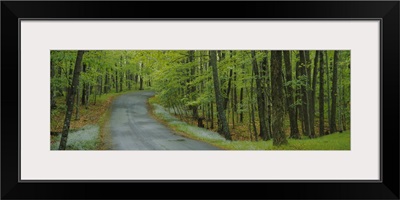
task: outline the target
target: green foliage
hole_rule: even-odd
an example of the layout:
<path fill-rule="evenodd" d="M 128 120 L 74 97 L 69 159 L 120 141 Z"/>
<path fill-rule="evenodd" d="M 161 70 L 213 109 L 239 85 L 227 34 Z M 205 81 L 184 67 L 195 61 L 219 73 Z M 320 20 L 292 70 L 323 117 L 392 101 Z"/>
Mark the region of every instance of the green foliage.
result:
<path fill-rule="evenodd" d="M 266 142 L 264 141 L 229 141 L 225 139 L 217 133 L 201 128 L 196 127 L 180 121 L 176 118 L 172 116 L 161 106 L 155 103 L 157 98 L 153 98 L 150 102 L 154 108 L 154 115 L 165 122 L 168 126 L 187 137 L 210 143 L 211 144 L 223 149 L 234 150 L 350 150 L 350 132 L 346 131 L 342 133 L 337 133 L 313 139 L 308 138 L 299 140 L 297 139 L 288 139 L 289 143 L 288 145 L 277 146 L 273 146 L 271 140 Z"/>
<path fill-rule="evenodd" d="M 157 92 L 158 104 L 175 111 L 180 115 L 190 115 L 192 109 L 199 109 L 199 116 L 211 121 L 210 116 L 216 116 L 216 109 L 210 114 L 210 105 L 215 102 L 214 86 L 208 50 L 99 50 L 89 50 L 85 55 L 83 61 L 86 67 L 86 71 L 81 73 L 80 80 L 80 93 L 85 85 L 90 87 L 90 102 L 100 101 L 106 93 L 114 92 L 122 80 L 123 92 L 127 91 L 129 85 L 132 90 L 139 88 L 140 80 L 142 78 L 145 89 L 149 88 L 148 83 Z M 270 106 L 273 98 L 271 84 L 273 80 L 270 67 L 271 51 L 263 50 L 256 50 L 256 59 L 261 75 L 257 77 L 253 74 L 252 61 L 250 50 L 220 50 L 218 54 L 218 74 L 220 82 L 222 96 L 227 100 L 228 106 L 225 110 L 230 121 L 233 115 L 244 114 L 245 118 L 250 114 L 251 108 L 254 104 L 256 123 L 259 121 L 257 112 L 271 112 L 267 110 L 262 111 L 258 110 L 256 95 L 258 91 L 255 86 L 256 78 L 260 78 L 264 89 L 266 104 Z M 76 58 L 76 51 L 55 50 L 50 52 L 51 56 L 51 79 L 50 86 L 53 96 L 59 98 L 66 95 L 71 80 Z M 284 86 L 293 88 L 294 104 L 284 104 L 292 108 L 308 103 L 302 101 L 301 87 L 306 85 L 306 90 L 311 93 L 312 89 L 312 80 L 311 76 L 314 72 L 314 64 L 315 50 L 307 51 L 309 55 L 306 59 L 310 62 L 297 67 L 300 63 L 299 50 L 290 50 L 290 59 L 292 66 L 292 81 L 284 81 Z M 350 114 L 351 52 L 347 50 L 340 51 L 338 66 L 339 92 L 338 107 L 346 129 L 350 130 Z M 331 93 L 332 88 L 326 89 L 328 83 L 332 87 L 332 73 L 334 50 L 327 50 L 326 62 L 329 66 L 323 78 L 325 87 L 324 92 L 325 124 L 328 120 L 328 97 Z M 57 108 L 51 110 L 51 116 L 66 110 L 65 106 L 58 103 Z M 317 81 L 315 95 L 319 97 L 319 74 L 317 74 Z M 319 101 L 315 101 L 315 117 L 319 115 L 318 107 Z M 248 131 L 253 131 L 247 120 L 241 125 L 248 127 Z M 298 70 L 306 68 L 307 74 L 303 75 Z M 234 91 L 236 100 L 235 105 L 231 102 Z M 302 116 L 302 109 L 297 109 L 297 116 Z M 267 113 L 270 121 L 273 121 L 274 115 Z M 239 98 L 241 89 L 243 89 L 243 99 Z M 282 65 L 283 73 L 287 73 Z M 108 86 L 110 91 L 105 90 Z M 289 119 L 286 114 L 285 120 Z M 228 122 L 233 125 L 233 121 Z M 214 117 L 214 121 L 218 120 Z"/>

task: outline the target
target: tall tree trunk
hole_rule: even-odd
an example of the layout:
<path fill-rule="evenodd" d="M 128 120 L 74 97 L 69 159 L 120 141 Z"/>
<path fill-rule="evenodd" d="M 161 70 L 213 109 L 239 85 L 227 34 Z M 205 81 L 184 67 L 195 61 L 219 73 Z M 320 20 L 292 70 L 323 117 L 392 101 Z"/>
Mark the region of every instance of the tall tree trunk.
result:
<path fill-rule="evenodd" d="M 190 90 L 190 93 L 191 101 L 195 101 L 197 97 L 196 96 L 196 85 L 194 84 L 193 83 L 195 79 L 196 75 L 196 67 L 193 62 L 194 62 L 195 52 L 194 50 L 190 50 L 188 53 L 189 55 L 188 59 L 189 63 L 192 63 L 193 65 L 190 69 L 190 82 L 191 82 L 189 90 Z M 192 105 L 191 107 L 190 105 L 192 112 L 192 116 L 195 120 L 199 118 L 198 113 L 198 106 L 196 105 Z"/>
<path fill-rule="evenodd" d="M 283 129 L 284 107 L 283 83 L 282 76 L 283 78 L 282 69 L 282 51 L 271 51 L 271 63 L 272 91 L 271 90 L 272 96 L 272 113 L 274 117 L 273 124 L 272 122 L 272 127 L 273 145 L 277 146 L 286 144 L 288 143 Z"/>
<path fill-rule="evenodd" d="M 140 81 L 140 86 L 139 90 L 144 90 L 143 85 L 143 77 L 140 75 L 139 79 L 140 79 L 139 83 Z"/>
<path fill-rule="evenodd" d="M 115 70 L 115 83 L 116 93 L 120 92 L 119 91 L 118 76 L 118 70 Z"/>
<path fill-rule="evenodd" d="M 82 92 L 81 99 L 81 103 L 82 105 L 86 105 L 86 89 L 87 89 L 86 85 L 87 85 L 85 81 L 83 83 Z M 85 73 L 86 71 L 87 66 L 85 62 L 84 64 L 83 62 L 82 73 Z M 78 94 L 79 96 L 79 91 Z"/>
<path fill-rule="evenodd" d="M 316 51 L 315 53 L 314 66 L 312 78 L 312 89 L 311 93 L 310 112 L 310 124 L 311 132 L 310 136 L 311 138 L 315 138 L 315 105 L 316 91 L 317 75 L 318 69 L 319 51 Z"/>
<path fill-rule="evenodd" d="M 220 122 L 221 128 L 218 129 L 222 131 L 223 132 L 219 132 L 224 135 L 227 140 L 231 140 L 231 136 L 229 130 L 229 129 L 223 107 L 223 99 L 221 94 L 218 76 L 217 60 L 216 51 L 210 51 L 210 61 L 213 72 L 213 79 L 214 85 L 215 95 L 217 106 L 218 119 Z"/>
<path fill-rule="evenodd" d="M 288 105 L 287 109 L 289 113 L 290 129 L 290 136 L 291 138 L 300 139 L 300 134 L 298 128 L 296 113 L 295 114 L 296 107 L 294 103 L 294 92 L 292 84 L 288 84 L 287 87 L 287 105 Z M 284 55 L 285 66 L 286 72 L 286 81 L 288 82 L 292 82 L 292 67 L 289 53 L 291 52 L 287 51 L 283 51 Z"/>
<path fill-rule="evenodd" d="M 338 51 L 334 51 L 334 59 L 333 70 L 332 87 L 332 91 L 331 95 L 332 99 L 331 111 L 331 115 L 330 132 L 332 133 L 337 132 L 336 125 L 336 113 L 337 89 L 337 84 L 338 78 L 337 74 L 338 70 L 339 54 L 339 52 Z"/>
<path fill-rule="evenodd" d="M 108 71 L 106 68 L 105 78 L 103 90 L 103 93 L 108 93 L 109 81 L 109 76 Z"/>
<path fill-rule="evenodd" d="M 341 66 L 338 66 L 339 69 L 338 74 L 339 72 L 338 79 L 339 83 L 338 84 L 338 93 L 337 97 L 338 103 L 338 130 L 341 134 L 343 131 L 343 119 L 342 121 L 343 113 L 343 95 L 342 90 L 343 86 L 342 77 L 343 71 L 342 73 L 343 67 L 343 65 L 339 65 Z M 340 51 L 339 53 L 339 60 L 340 58 Z M 340 62 L 340 60 L 337 61 Z"/>
<path fill-rule="evenodd" d="M 302 79 L 304 82 L 301 87 L 302 95 L 302 108 L 303 114 L 304 132 L 303 134 L 307 136 L 310 136 L 310 131 L 311 129 L 310 124 L 309 105 L 309 94 L 308 90 L 309 86 L 308 80 L 309 80 L 307 72 L 308 71 L 307 66 L 308 68 L 308 63 L 306 59 L 306 55 L 305 51 L 300 51 L 300 69 L 302 73 L 303 78 Z"/>
<path fill-rule="evenodd" d="M 230 92 L 231 90 L 231 84 L 233 73 L 233 69 L 231 68 L 229 72 L 228 87 L 226 91 L 226 97 L 224 98 L 224 102 L 223 107 L 224 105 L 224 110 L 228 109 L 227 108 L 228 103 L 229 99 Z"/>
<path fill-rule="evenodd" d="M 79 51 L 77 52 L 77 56 L 73 77 L 72 84 L 68 90 L 67 109 L 64 122 L 62 134 L 59 147 L 59 150 L 65 150 L 67 142 L 70 125 L 71 116 L 73 111 L 74 103 L 74 99 L 77 89 L 78 84 L 79 86 L 79 78 L 81 70 L 82 67 L 81 67 L 84 51 Z"/>
<path fill-rule="evenodd" d="M 240 109 L 240 120 L 239 118 L 240 123 L 243 123 L 243 106 L 244 108 L 243 103 L 243 99 L 244 87 L 243 85 L 240 90 L 240 96 L 239 94 L 240 98 L 239 96 L 240 101 L 239 99 Z M 242 75 L 244 72 L 244 63 L 242 66 Z M 244 85 L 244 83 L 242 84 Z"/>
<path fill-rule="evenodd" d="M 304 106 L 302 105 L 304 104 L 303 99 L 303 91 L 302 85 L 300 86 L 296 85 L 296 91 L 295 102 L 297 102 L 301 101 L 302 103 L 296 105 L 296 116 L 300 119 L 301 125 L 301 131 L 303 135 L 306 135 L 305 127 L 304 118 L 302 110 Z M 300 51 L 298 51 L 298 53 L 296 55 L 297 60 L 296 65 L 296 80 L 298 81 L 302 75 L 302 71 L 300 61 Z"/>
<path fill-rule="evenodd" d="M 270 74 L 268 64 L 268 51 L 264 51 L 264 55 L 263 59 L 261 63 L 260 71 L 261 79 L 261 85 L 262 89 L 260 92 L 262 93 L 264 108 L 265 110 L 262 112 L 266 112 L 266 127 L 268 138 L 271 138 L 271 122 L 272 114 L 271 116 L 270 97 Z"/>
<path fill-rule="evenodd" d="M 236 72 L 234 72 L 234 76 L 233 78 L 234 82 L 233 86 L 232 101 L 232 109 L 233 113 L 232 117 L 233 129 L 235 125 L 235 121 L 234 117 L 236 113 L 237 118 L 235 119 L 238 119 L 237 110 L 237 91 L 236 82 L 237 76 Z"/>
<path fill-rule="evenodd" d="M 257 97 L 258 111 L 260 122 L 260 137 L 264 140 L 268 140 L 270 139 L 267 131 L 266 120 L 265 113 L 265 109 L 264 99 L 262 91 L 263 89 L 261 84 L 261 80 L 259 70 L 257 64 L 256 56 L 255 51 L 251 51 L 252 61 L 253 70 L 255 74 L 256 82 Z"/>
<path fill-rule="evenodd" d="M 213 103 L 211 100 L 210 105 L 210 110 L 211 108 L 210 113 L 211 123 L 210 128 L 211 130 L 214 129 L 214 114 Z"/>
<path fill-rule="evenodd" d="M 124 75 L 122 70 L 120 73 L 120 86 L 119 90 L 120 88 L 119 92 L 122 92 L 123 90 L 123 79 Z"/>
<path fill-rule="evenodd" d="M 318 51 L 319 55 L 320 70 L 319 83 L 319 135 L 322 136 L 324 135 L 324 58 L 323 51 Z"/>
<path fill-rule="evenodd" d="M 328 51 L 325 51 L 326 73 L 327 73 L 326 75 L 327 91 L 327 95 L 328 113 L 327 112 L 328 116 L 329 127 L 330 127 L 331 121 L 331 106 L 330 85 L 330 76 L 329 74 L 330 70 L 330 66 L 332 66 L 332 63 L 329 65 L 329 58 Z"/>
<path fill-rule="evenodd" d="M 51 104 L 50 108 L 53 109 L 54 109 L 58 106 L 56 106 L 55 96 L 55 92 L 56 86 L 53 86 L 53 84 L 51 84 L 50 93 L 51 91 L 50 97 L 51 95 Z M 51 59 L 51 81 L 55 76 L 55 68 L 53 64 L 53 62 Z"/>
<path fill-rule="evenodd" d="M 253 99 L 254 87 L 254 80 L 252 77 L 250 85 L 250 101 L 249 105 L 251 117 L 250 117 L 253 130 L 254 130 L 255 141 L 258 141 L 258 135 L 256 126 L 255 121 L 255 107 L 253 102 L 254 98 Z M 254 71 L 252 71 L 252 76 L 254 76 Z M 250 131 L 251 133 L 251 128 Z"/>

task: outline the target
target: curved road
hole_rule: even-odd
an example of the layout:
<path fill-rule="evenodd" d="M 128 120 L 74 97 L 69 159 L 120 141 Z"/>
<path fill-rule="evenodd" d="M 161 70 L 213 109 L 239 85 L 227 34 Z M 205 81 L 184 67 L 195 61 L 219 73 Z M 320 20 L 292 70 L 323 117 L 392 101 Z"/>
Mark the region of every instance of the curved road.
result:
<path fill-rule="evenodd" d="M 154 92 L 148 91 L 141 91 L 139 92 L 135 92 L 120 96 L 113 102 L 110 123 L 110 127 L 113 149 L 116 150 L 217 150 L 219 149 L 209 144 L 187 138 L 177 135 L 168 128 L 154 119 L 148 114 L 146 102 L 148 98 L 154 95 Z"/>

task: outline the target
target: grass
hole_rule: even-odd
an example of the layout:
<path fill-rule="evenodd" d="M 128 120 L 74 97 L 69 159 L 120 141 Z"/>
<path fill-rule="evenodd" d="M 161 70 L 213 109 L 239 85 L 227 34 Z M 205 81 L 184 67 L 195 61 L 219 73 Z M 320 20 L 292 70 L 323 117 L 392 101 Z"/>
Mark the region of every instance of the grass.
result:
<path fill-rule="evenodd" d="M 98 145 L 99 127 L 100 126 L 94 125 L 88 125 L 78 130 L 71 132 L 69 132 L 68 137 L 67 145 L 66 149 L 69 150 L 96 150 Z M 51 150 L 57 150 L 59 146 L 59 143 L 61 138 L 61 134 L 60 134 L 56 136 L 53 136 L 52 140 L 54 141 L 51 145 Z"/>
<path fill-rule="evenodd" d="M 288 145 L 276 146 L 272 146 L 272 140 L 266 141 L 231 141 L 225 140 L 222 136 L 215 132 L 186 123 L 181 121 L 169 113 L 160 105 L 155 97 L 149 98 L 150 113 L 158 120 L 172 129 L 176 132 L 186 137 L 209 143 L 222 149 L 231 150 L 350 150 L 350 132 L 346 131 L 342 133 L 336 133 L 312 139 L 288 139 Z"/>
<path fill-rule="evenodd" d="M 96 98 L 96 105 L 93 99 L 91 99 L 86 110 L 85 106 L 80 105 L 79 110 L 79 119 L 75 119 L 75 108 L 74 110 L 70 126 L 70 130 L 67 143 L 67 150 L 106 150 L 111 148 L 111 138 L 108 123 L 110 116 L 110 107 L 114 99 L 119 96 L 128 93 L 133 92 L 134 90 L 117 93 L 112 93 L 104 94 Z M 65 97 L 60 97 L 56 99 L 58 107 L 54 110 L 52 110 L 51 117 L 51 132 L 60 133 L 62 130 L 62 126 L 64 122 L 66 106 L 65 105 Z M 52 135 L 51 136 L 50 148 L 53 150 L 57 149 L 61 138 L 60 134 Z"/>

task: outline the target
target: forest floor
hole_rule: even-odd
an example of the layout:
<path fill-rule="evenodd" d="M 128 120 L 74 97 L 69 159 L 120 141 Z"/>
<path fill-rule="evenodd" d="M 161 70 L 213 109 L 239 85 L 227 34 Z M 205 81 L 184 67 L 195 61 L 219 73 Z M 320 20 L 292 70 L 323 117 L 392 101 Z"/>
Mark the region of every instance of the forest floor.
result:
<path fill-rule="evenodd" d="M 230 141 L 226 140 L 220 135 L 212 130 L 208 130 L 180 120 L 168 112 L 165 108 L 158 104 L 155 96 L 149 100 L 149 106 L 151 109 L 152 116 L 178 133 L 186 137 L 206 142 L 225 150 L 350 150 L 350 131 L 345 131 L 341 133 L 336 133 L 312 139 L 304 137 L 301 139 L 288 139 L 288 145 L 283 145 L 278 147 L 272 145 L 272 140 L 266 141 L 250 141 L 238 140 Z"/>
<path fill-rule="evenodd" d="M 111 148 L 109 129 L 107 122 L 108 122 L 110 115 L 110 108 L 114 99 L 119 96 L 133 91 L 126 91 L 118 93 L 114 92 L 106 94 L 97 97 L 96 101 L 91 98 L 87 106 L 83 105 L 79 105 L 79 110 L 78 119 L 76 116 L 76 106 L 74 109 L 72 119 L 71 117 L 70 131 L 67 144 L 67 150 L 106 150 Z M 65 103 L 65 96 L 56 97 L 57 108 L 51 111 L 51 123 L 50 121 L 51 135 L 50 148 L 54 150 L 58 149 L 61 136 L 60 135 L 64 121 L 66 108 Z"/>

